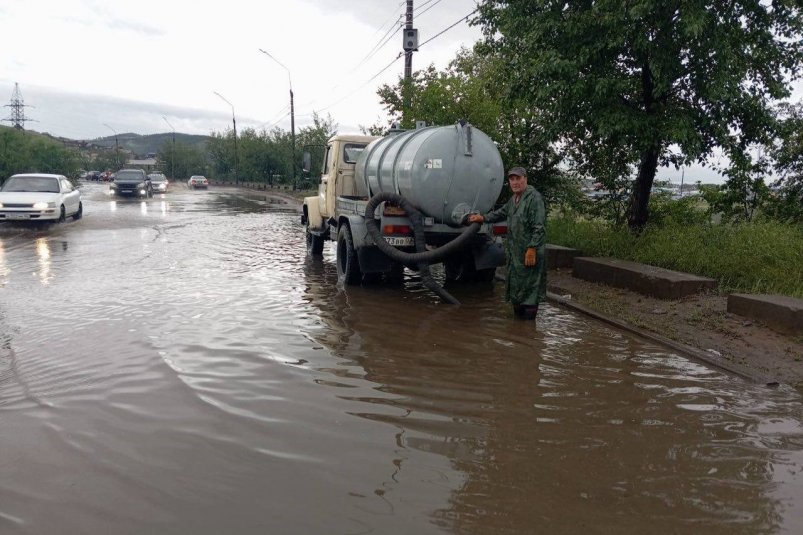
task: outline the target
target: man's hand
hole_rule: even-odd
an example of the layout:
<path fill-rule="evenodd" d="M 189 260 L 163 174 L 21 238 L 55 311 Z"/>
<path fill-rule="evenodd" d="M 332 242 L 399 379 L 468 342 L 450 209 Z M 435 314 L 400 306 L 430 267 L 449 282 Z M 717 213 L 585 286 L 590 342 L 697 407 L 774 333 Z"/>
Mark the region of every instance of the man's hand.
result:
<path fill-rule="evenodd" d="M 524 263 L 526 267 L 531 267 L 535 266 L 537 261 L 536 252 L 536 248 L 527 248 L 525 255 Z"/>
<path fill-rule="evenodd" d="M 484 216 L 480 214 L 469 214 L 467 218 L 467 222 L 470 224 L 475 223 L 483 223 L 484 221 Z"/>

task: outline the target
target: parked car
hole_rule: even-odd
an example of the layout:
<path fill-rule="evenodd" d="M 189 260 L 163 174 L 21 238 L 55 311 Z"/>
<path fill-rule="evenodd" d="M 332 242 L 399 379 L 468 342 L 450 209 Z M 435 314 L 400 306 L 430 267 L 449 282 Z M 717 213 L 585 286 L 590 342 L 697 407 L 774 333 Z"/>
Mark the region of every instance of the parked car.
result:
<path fill-rule="evenodd" d="M 53 174 L 18 174 L 10 177 L 5 181 L 0 189 L 0 221 L 35 221 L 52 220 L 63 222 L 70 215 L 75 220 L 82 218 L 82 205 L 80 192 L 75 188 L 65 176 Z"/>
<path fill-rule="evenodd" d="M 151 181 L 153 190 L 156 193 L 166 193 L 168 189 L 169 182 L 165 175 L 161 173 L 152 173 L 148 175 Z"/>
<path fill-rule="evenodd" d="M 204 189 L 208 188 L 208 179 L 201 175 L 192 175 L 188 181 L 188 187 L 192 189 L 200 188 L 204 188 Z"/>
<path fill-rule="evenodd" d="M 110 185 L 110 191 L 116 195 L 125 196 L 130 196 L 151 197 L 153 193 L 152 183 L 145 171 L 140 169 L 122 169 L 115 173 L 113 181 Z"/>

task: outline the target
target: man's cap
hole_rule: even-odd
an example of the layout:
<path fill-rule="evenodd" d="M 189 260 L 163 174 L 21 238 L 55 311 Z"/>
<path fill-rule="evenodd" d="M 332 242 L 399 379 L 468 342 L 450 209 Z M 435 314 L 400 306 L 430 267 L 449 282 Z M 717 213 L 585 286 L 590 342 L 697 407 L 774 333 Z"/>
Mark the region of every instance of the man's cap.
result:
<path fill-rule="evenodd" d="M 521 167 L 516 166 L 518 167 L 513 167 L 508 171 L 507 176 L 515 175 L 523 177 L 527 177 L 527 173 L 525 169 Z"/>

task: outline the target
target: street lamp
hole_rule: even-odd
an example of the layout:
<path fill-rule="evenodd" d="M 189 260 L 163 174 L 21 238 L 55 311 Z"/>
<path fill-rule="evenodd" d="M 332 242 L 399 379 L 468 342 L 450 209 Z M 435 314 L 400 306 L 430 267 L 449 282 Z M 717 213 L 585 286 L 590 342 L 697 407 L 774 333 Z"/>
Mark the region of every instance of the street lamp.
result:
<path fill-rule="evenodd" d="M 296 147 L 295 138 L 294 115 L 294 96 L 292 88 L 291 74 L 288 68 L 280 62 L 268 52 L 260 48 L 259 51 L 266 55 L 275 62 L 287 71 L 290 91 L 290 102 L 291 124 L 292 154 L 292 173 L 293 189 L 296 189 L 296 160 L 295 145 Z"/>
<path fill-rule="evenodd" d="M 224 97 L 220 93 L 213 91 L 213 93 L 219 97 L 228 104 L 229 104 L 232 110 L 233 129 L 234 137 L 234 171 L 235 185 L 238 185 L 237 162 L 238 157 L 237 144 L 237 139 L 236 122 L 234 110 L 234 106 Z"/>
<path fill-rule="evenodd" d="M 118 135 L 115 129 L 109 125 L 105 123 L 103 123 L 106 127 L 113 131 L 115 135 L 115 161 L 116 171 L 120 169 L 119 160 L 119 148 Z"/>
<path fill-rule="evenodd" d="M 171 158 L 171 180 L 175 180 L 175 130 L 171 123 L 162 115 L 163 120 L 169 125 L 172 131 L 172 137 Z"/>

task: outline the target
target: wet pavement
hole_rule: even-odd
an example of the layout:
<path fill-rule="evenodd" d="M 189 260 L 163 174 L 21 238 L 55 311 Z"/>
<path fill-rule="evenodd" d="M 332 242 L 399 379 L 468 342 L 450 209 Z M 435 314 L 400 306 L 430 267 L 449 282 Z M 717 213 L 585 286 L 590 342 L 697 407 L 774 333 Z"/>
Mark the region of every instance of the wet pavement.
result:
<path fill-rule="evenodd" d="M 263 195 L 177 189 L 147 200 L 109 198 L 103 185 L 85 184 L 83 220 L 40 228 L 0 225 L 0 534 L 436 533 L 803 533 L 803 404 L 795 390 L 754 385 L 577 314 L 546 304 L 536 325 L 514 320 L 498 286 L 460 286 L 449 289 L 464 305 L 442 305 L 408 272 L 403 286 L 337 287 L 333 245 L 327 244 L 323 260 L 306 258 L 298 214 Z"/>

